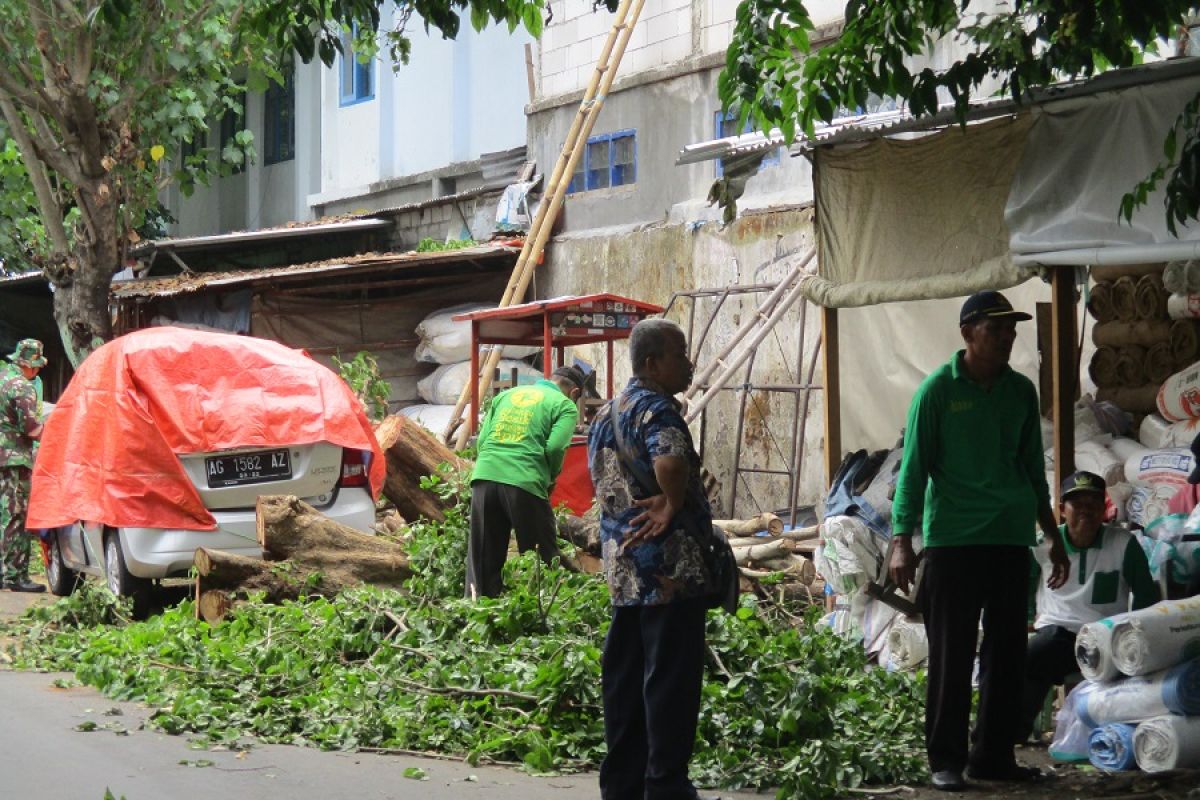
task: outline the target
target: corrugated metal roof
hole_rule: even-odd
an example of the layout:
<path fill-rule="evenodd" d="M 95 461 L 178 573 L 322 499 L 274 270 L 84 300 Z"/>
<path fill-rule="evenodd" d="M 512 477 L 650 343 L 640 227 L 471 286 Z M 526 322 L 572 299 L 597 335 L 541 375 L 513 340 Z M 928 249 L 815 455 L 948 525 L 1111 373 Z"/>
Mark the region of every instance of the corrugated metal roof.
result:
<path fill-rule="evenodd" d="M 37 283 L 46 283 L 46 279 L 41 271 L 29 271 L 31 272 L 20 273 L 9 275 L 0 275 L 0 288 L 5 288 Z"/>
<path fill-rule="evenodd" d="M 1149 83 L 1189 78 L 1200 75 L 1200 57 L 1167 60 L 1103 73 L 1090 79 L 1065 82 L 1030 92 L 1021 104 L 1008 97 L 991 97 L 973 101 L 965 119 L 969 122 L 975 122 L 1013 114 L 1032 106 L 1048 104 L 1109 91 L 1115 91 Z M 906 109 L 839 118 L 827 125 L 817 126 L 813 137 L 799 137 L 790 148 L 793 155 L 801 155 L 819 147 L 850 143 L 906 133 L 927 132 L 959 123 L 953 103 L 946 103 L 935 114 L 915 117 Z M 776 129 L 769 134 L 759 132 L 689 145 L 682 149 L 675 164 L 680 165 L 728 157 L 760 149 L 766 150 L 783 145 L 783 138 Z"/>
<path fill-rule="evenodd" d="M 393 253 L 371 253 L 329 261 L 262 269 L 214 273 L 194 273 L 171 277 L 136 280 L 114 285 L 111 293 L 116 299 L 166 297 L 215 288 L 293 281 L 310 281 L 316 278 L 344 277 L 384 271 L 391 273 L 456 262 L 478 263 L 511 260 L 520 252 L 520 248 L 503 245 L 482 245 L 450 251 Z"/>
<path fill-rule="evenodd" d="M 393 222 L 368 216 L 327 222 L 317 222 L 309 224 L 298 224 L 282 227 L 204 236 L 159 239 L 144 242 L 130 249 L 131 256 L 138 257 L 160 250 L 182 251 L 224 245 L 275 240 L 370 230 L 391 226 Z"/>

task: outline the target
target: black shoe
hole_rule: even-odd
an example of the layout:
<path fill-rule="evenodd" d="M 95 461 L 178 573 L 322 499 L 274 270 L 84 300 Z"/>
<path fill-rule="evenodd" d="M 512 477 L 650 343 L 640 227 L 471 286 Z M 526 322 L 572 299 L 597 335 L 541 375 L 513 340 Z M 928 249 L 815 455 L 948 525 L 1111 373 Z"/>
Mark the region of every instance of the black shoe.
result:
<path fill-rule="evenodd" d="M 962 772 L 957 770 L 941 770 L 933 773 L 931 783 L 933 788 L 941 791 L 956 792 L 964 790 L 966 787 L 963 777 Z"/>
<path fill-rule="evenodd" d="M 43 584 L 37 583 L 26 578 L 13 581 L 6 581 L 3 586 L 10 591 L 36 593 L 45 592 L 46 588 Z"/>
<path fill-rule="evenodd" d="M 1040 769 L 1033 767 L 1026 767 L 1014 763 L 1001 766 L 968 766 L 966 772 L 967 777 L 973 780 L 1009 782 L 1031 782 L 1041 780 L 1044 776 Z"/>

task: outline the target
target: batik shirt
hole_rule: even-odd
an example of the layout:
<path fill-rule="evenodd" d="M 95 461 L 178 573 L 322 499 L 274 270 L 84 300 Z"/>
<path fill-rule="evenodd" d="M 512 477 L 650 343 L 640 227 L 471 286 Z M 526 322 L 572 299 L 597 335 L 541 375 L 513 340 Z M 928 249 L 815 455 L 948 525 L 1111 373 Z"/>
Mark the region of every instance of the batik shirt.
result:
<path fill-rule="evenodd" d="M 33 463 L 34 441 L 27 435 L 38 427 L 37 398 L 33 385 L 14 367 L 4 364 L 0 369 L 0 467 L 13 466 L 31 467 Z"/>
<path fill-rule="evenodd" d="M 675 456 L 686 459 L 690 466 L 684 506 L 671 521 L 667 533 L 627 548 L 622 545 L 631 531 L 631 520 L 644 511 L 632 502 L 650 495 L 621 463 L 608 405 L 597 415 L 589 433 L 589 468 L 601 512 L 601 540 L 604 569 L 614 606 L 660 605 L 705 594 L 709 580 L 699 545 L 700 537 L 712 536 L 712 513 L 702 485 L 700 460 L 676 400 L 650 381 L 634 377 L 617 399 L 618 421 L 631 457 L 652 477 L 654 457 Z"/>

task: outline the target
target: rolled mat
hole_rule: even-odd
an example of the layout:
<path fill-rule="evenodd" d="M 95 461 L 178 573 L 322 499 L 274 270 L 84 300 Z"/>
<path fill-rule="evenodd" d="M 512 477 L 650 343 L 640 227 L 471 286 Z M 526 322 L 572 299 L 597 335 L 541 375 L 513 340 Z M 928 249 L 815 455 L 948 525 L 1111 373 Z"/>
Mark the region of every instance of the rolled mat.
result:
<path fill-rule="evenodd" d="M 1124 265 L 1098 265 L 1090 267 L 1090 275 L 1095 282 L 1105 281 L 1114 281 L 1119 278 L 1127 276 L 1138 277 L 1151 274 L 1162 275 L 1164 271 L 1165 263 L 1157 263 Z"/>
<path fill-rule="evenodd" d="M 1111 322 L 1094 325 L 1092 333 L 1093 343 L 1098 347 L 1105 346 L 1118 348 L 1135 345 L 1146 347 L 1171 339 L 1171 322 L 1164 320 L 1141 320 L 1132 322 Z"/>
<path fill-rule="evenodd" d="M 1189 711 L 1171 710 L 1181 713 L 1200 714 L 1200 667 L 1195 659 L 1200 653 L 1200 596 L 1184 599 L 1163 601 L 1144 609 L 1127 613 L 1122 620 L 1113 626 L 1111 645 L 1113 661 L 1121 672 L 1127 675 L 1144 675 L 1185 663 L 1193 670 L 1185 673 L 1188 680 L 1187 691 L 1195 697 Z"/>
<path fill-rule="evenodd" d="M 1163 282 L 1166 289 L 1171 293 L 1179 293 L 1200 292 L 1200 260 L 1183 260 L 1168 262 L 1163 271 Z"/>
<path fill-rule="evenodd" d="M 1137 319 L 1135 298 L 1136 292 L 1136 278 L 1129 276 L 1124 276 L 1112 282 L 1111 296 L 1114 312 L 1118 320 L 1129 322 Z"/>
<path fill-rule="evenodd" d="M 1148 383 L 1155 383 L 1160 384 L 1166 381 L 1175 370 L 1176 361 L 1169 342 L 1161 342 L 1145 349 L 1144 372 Z"/>
<path fill-rule="evenodd" d="M 1110 681 L 1117 677 L 1120 673 L 1112 659 L 1111 642 L 1112 629 L 1115 623 L 1123 619 L 1124 615 L 1116 615 L 1099 621 L 1083 625 L 1077 635 L 1075 646 L 1076 661 L 1084 677 L 1091 681 L 1103 682 Z"/>
<path fill-rule="evenodd" d="M 1110 282 L 1098 282 L 1091 288 L 1088 301 L 1088 310 L 1097 321 L 1101 323 L 1110 322 L 1116 320 L 1116 314 L 1112 304 L 1111 286 Z"/>
<path fill-rule="evenodd" d="M 1119 384 L 1117 372 L 1118 349 L 1111 347 L 1106 346 L 1097 348 L 1089 364 L 1089 374 L 1098 388 L 1116 388 Z"/>
<path fill-rule="evenodd" d="M 1136 726 L 1128 723 L 1109 723 L 1094 729 L 1089 736 L 1089 760 L 1091 764 L 1105 771 L 1121 771 L 1134 769 L 1136 764 L 1133 741 Z"/>
<path fill-rule="evenodd" d="M 1184 319 L 1200 317 L 1200 294 L 1192 293 L 1177 293 L 1168 295 L 1166 310 L 1168 318 L 1175 319 Z M 1111 308 L 1111 302 L 1106 296 L 1106 300 Z M 1092 313 L 1098 320 L 1101 318 Z M 1093 301 L 1095 290 L 1093 288 Z"/>
<path fill-rule="evenodd" d="M 1112 402 L 1124 411 L 1132 413 L 1145 414 L 1155 412 L 1158 408 L 1159 384 L 1148 384 L 1138 387 L 1099 388 L 1096 394 L 1097 400 Z"/>
<path fill-rule="evenodd" d="M 1119 385 L 1123 387 L 1135 387 L 1149 383 L 1146 373 L 1146 349 L 1139 346 L 1121 347 L 1118 351 L 1118 356 L 1115 367 Z"/>
<path fill-rule="evenodd" d="M 1170 715 L 1147 720 L 1138 725 L 1133 738 L 1133 749 L 1138 767 L 1149 773 L 1163 772 L 1174 769 L 1200 766 L 1200 717 L 1185 717 Z"/>
<path fill-rule="evenodd" d="M 1173 358 L 1177 367 L 1183 367 L 1191 364 L 1200 357 L 1200 335 L 1197 331 L 1196 320 L 1176 320 L 1170 323 L 1169 341 Z"/>
<path fill-rule="evenodd" d="M 1082 720 L 1091 728 L 1114 722 L 1136 722 L 1167 714 L 1195 715 L 1200 713 L 1200 659 L 1195 659 L 1184 664 L 1148 675 L 1131 677 L 1097 685 L 1088 694 L 1081 694 L 1077 700 L 1076 710 Z"/>
<path fill-rule="evenodd" d="M 1134 298 L 1135 314 L 1138 319 L 1159 319 L 1167 316 L 1167 298 L 1168 294 L 1163 287 L 1161 275 L 1155 274 L 1141 276 L 1137 279 Z"/>

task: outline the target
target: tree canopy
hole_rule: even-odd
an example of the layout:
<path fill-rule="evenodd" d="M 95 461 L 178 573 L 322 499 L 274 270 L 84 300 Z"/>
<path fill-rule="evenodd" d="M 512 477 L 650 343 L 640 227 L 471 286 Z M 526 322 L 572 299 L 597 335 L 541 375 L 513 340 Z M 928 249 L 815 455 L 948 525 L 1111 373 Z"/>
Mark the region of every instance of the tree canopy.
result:
<path fill-rule="evenodd" d="M 803 0 L 745 0 L 738 7 L 734 32 L 719 85 L 721 101 L 765 132 L 777 127 L 790 142 L 800 133 L 811 135 L 817 122 L 832 122 L 840 109 L 865 107 L 870 96 L 904 101 L 915 116 L 933 114 L 947 95 L 962 119 L 972 98 L 995 85 L 1019 102 L 1028 98 L 1027 91 L 1068 79 L 1088 77 L 1107 69 L 1137 65 L 1159 40 L 1178 36 L 1195 0 L 1024 0 L 987 4 L 984 13 L 967 0 L 850 0 L 846 5 L 844 30 L 836 39 L 810 54 L 814 25 Z M 1200 115 L 1195 101 L 1184 111 L 1164 145 L 1164 158 L 1158 169 L 1124 198 L 1119 211 L 1127 220 L 1159 182 L 1166 180 L 1166 214 L 1171 230 L 1200 213 Z M 909 69 L 916 59 L 930 55 L 936 43 L 949 37 L 959 40 L 967 54 L 944 68 Z"/>

